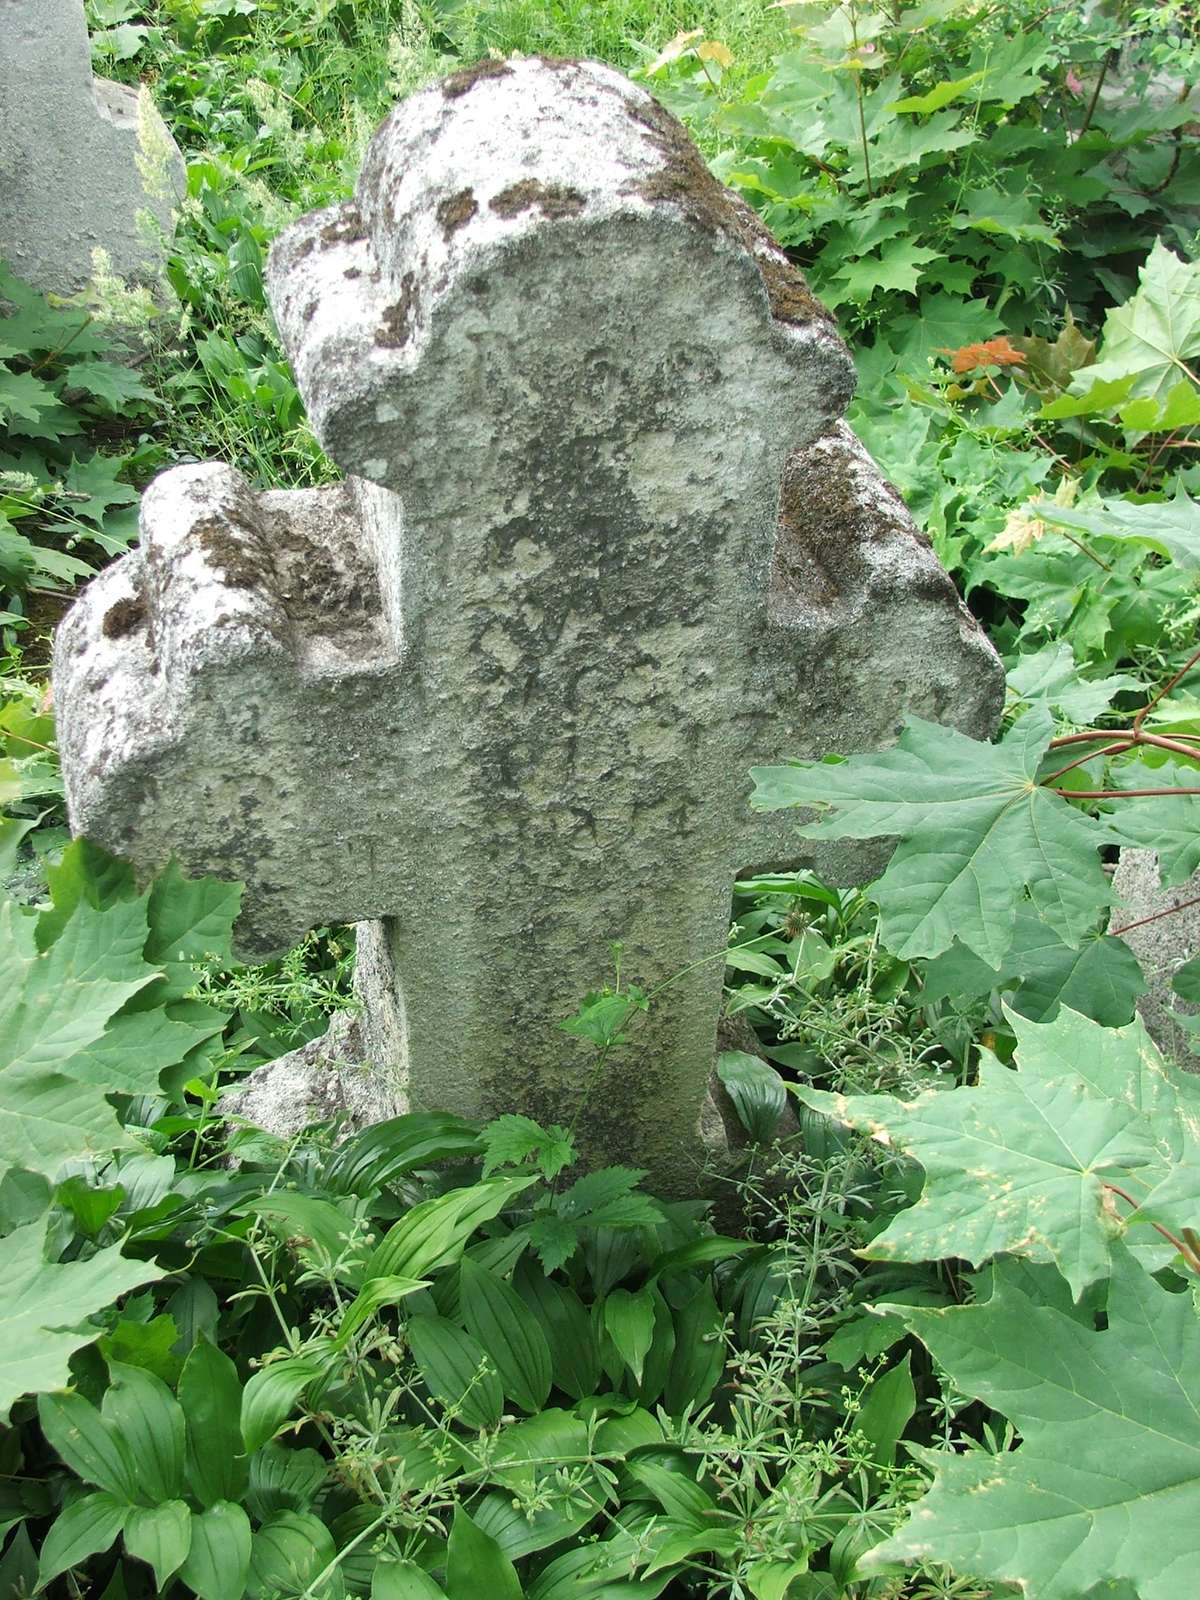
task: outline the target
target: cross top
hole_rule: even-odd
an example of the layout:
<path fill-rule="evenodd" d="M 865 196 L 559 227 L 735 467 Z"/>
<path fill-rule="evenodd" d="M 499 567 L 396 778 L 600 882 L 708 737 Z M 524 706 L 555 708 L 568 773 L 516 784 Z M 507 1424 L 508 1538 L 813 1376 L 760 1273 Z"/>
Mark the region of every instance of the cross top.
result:
<path fill-rule="evenodd" d="M 641 1161 L 667 1186 L 694 1187 L 719 1000 L 722 950 L 733 876 L 743 867 L 801 859 L 790 819 L 748 814 L 746 769 L 755 762 L 890 741 L 905 709 L 981 728 L 997 711 L 996 662 L 894 494 L 837 419 L 851 392 L 852 366 L 829 318 L 752 214 L 713 179 L 681 127 L 645 93 L 603 66 L 532 59 L 484 62 L 397 106 L 372 143 L 353 203 L 296 222 L 271 252 L 268 291 L 317 434 L 348 479 L 327 490 L 256 493 L 229 467 L 175 468 L 145 494 L 142 547 L 94 583 L 60 633 L 56 688 L 73 825 L 149 867 L 168 858 L 245 880 L 244 949 L 265 954 L 324 921 L 379 919 L 361 940 L 370 1051 L 396 1103 L 569 1119 L 582 1091 L 579 1046 L 554 1026 L 606 972 L 608 938 L 624 939 L 628 973 L 649 984 L 693 966 L 664 996 L 582 1125 L 592 1154 Z"/>

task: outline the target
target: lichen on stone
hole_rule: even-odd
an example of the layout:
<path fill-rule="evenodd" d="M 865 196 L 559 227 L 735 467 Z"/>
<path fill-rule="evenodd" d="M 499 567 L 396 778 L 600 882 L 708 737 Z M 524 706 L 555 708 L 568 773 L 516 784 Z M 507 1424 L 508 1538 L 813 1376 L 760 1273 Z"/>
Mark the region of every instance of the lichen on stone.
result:
<path fill-rule="evenodd" d="M 549 220 L 557 220 L 579 214 L 585 208 L 586 198 L 579 190 L 569 185 L 545 182 L 536 178 L 526 178 L 509 185 L 489 201 L 490 209 L 507 220 L 535 207 Z"/>
<path fill-rule="evenodd" d="M 398 348 L 404 345 L 410 336 L 412 322 L 419 304 L 420 293 L 415 272 L 409 271 L 403 275 L 396 300 L 385 308 L 380 325 L 375 329 L 374 340 L 376 345 L 387 348 Z"/>
<path fill-rule="evenodd" d="M 471 188 L 467 187 L 449 196 L 438 204 L 436 211 L 436 216 L 446 238 L 451 237 L 453 233 L 466 224 L 475 216 L 478 210 L 478 203 Z"/>
<path fill-rule="evenodd" d="M 508 75 L 512 70 L 507 61 L 499 58 L 487 57 L 470 66 L 461 69 L 451 74 L 442 81 L 441 89 L 446 99 L 456 99 L 469 92 L 478 82 Z"/>

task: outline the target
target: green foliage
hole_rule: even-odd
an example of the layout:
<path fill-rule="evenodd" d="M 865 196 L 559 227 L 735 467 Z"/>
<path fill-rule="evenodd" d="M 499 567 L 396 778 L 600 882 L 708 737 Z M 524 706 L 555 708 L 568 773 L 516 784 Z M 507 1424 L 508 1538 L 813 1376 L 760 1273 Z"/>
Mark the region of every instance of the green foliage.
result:
<path fill-rule="evenodd" d="M 740 880 L 725 967 L 737 1047 L 722 1053 L 719 1077 L 750 1141 L 739 1159 L 740 1237 L 714 1235 L 699 1205 L 651 1199 L 634 1168 L 574 1173 L 574 1131 L 511 1115 L 483 1128 L 437 1111 L 402 1117 L 349 1138 L 315 1127 L 288 1144 L 221 1119 L 221 1079 L 309 1039 L 349 996 L 350 938 L 328 929 L 266 968 L 237 969 L 227 948 L 236 895 L 171 874 L 141 893 L 121 867 L 53 831 L 58 778 L 35 650 L 6 660 L 0 734 L 0 861 L 42 906 L 3 906 L 0 1257 L 14 1286 L 0 1447 L 0 1588 L 65 1594 L 464 1599 L 488 1591 L 540 1600 L 731 1595 L 740 1600 L 998 1600 L 1011 1583 L 1053 1600 L 1180 1593 L 1198 1476 L 1178 1410 L 1195 1368 L 1195 1095 L 1129 1022 L 1143 979 L 1111 911 L 1105 864 L 1121 841 L 1158 848 L 1165 882 L 1182 882 L 1197 865 L 1195 635 L 1199 615 L 1196 104 L 1144 92 L 1156 70 L 1196 77 L 1186 6 L 1041 12 L 1015 0 L 974 7 L 676 6 L 318 0 L 88 0 L 97 69 L 152 87 L 190 162 L 168 273 L 177 302 L 130 341 L 106 321 L 113 285 L 60 307 L 0 280 L 0 626 L 21 629 L 41 589 L 67 586 L 129 541 L 137 482 L 163 460 L 217 456 L 271 485 L 328 479 L 265 307 L 261 269 L 272 237 L 294 214 L 347 196 L 367 138 L 393 96 L 489 49 L 596 55 L 630 68 L 686 118 L 721 174 L 754 203 L 839 314 L 856 345 L 863 388 L 852 419 L 983 616 L 1008 668 L 1007 732 L 995 747 L 914 720 L 893 752 L 786 766 L 762 777 L 760 800 L 803 807 L 809 833 L 903 841 L 877 885 L 837 891 L 800 872 Z M 592 1063 L 587 1094 L 657 997 L 623 981 L 617 976 L 563 1024 Z M 801 1148 L 777 1146 L 785 1081 L 797 1077 Z M 1195 1000 L 1194 961 L 1175 980 Z"/>
<path fill-rule="evenodd" d="M 98 449 L 89 441 L 98 433 L 131 435 L 161 401 L 127 361 L 132 354 L 120 331 L 105 325 L 84 303 L 53 303 L 17 280 L 0 261 L 0 624 L 9 629 L 24 627 L 29 592 L 63 590 L 94 570 L 75 550 L 90 545 L 101 559 L 125 551 L 136 533 L 136 491 L 127 476 L 145 469 L 149 457 L 136 441 L 119 454 Z"/>
<path fill-rule="evenodd" d="M 909 1106 L 883 1097 L 837 1098 L 802 1089 L 804 1102 L 909 1154 L 926 1170 L 925 1190 L 867 1249 L 870 1256 L 916 1260 L 950 1256 L 997 1263 L 970 1306 L 933 1310 L 885 1304 L 919 1338 L 961 1391 L 998 1409 L 1021 1430 L 1021 1448 L 1001 1456 L 919 1451 L 936 1480 L 904 1529 L 873 1551 L 863 1570 L 885 1570 L 889 1560 L 943 1559 L 962 1572 L 1018 1584 L 1051 1600 L 1079 1600 L 1101 1581 L 1126 1580 L 1141 1597 L 1169 1594 L 1189 1549 L 1183 1530 L 1200 1497 L 1194 1442 L 1185 1422 L 1200 1340 L 1194 1284 L 1200 1268 L 1194 1229 L 1200 1215 L 1195 1151 L 1198 1091 L 1192 1079 L 1167 1067 L 1139 1025 L 1109 1031 L 1065 1011 L 1053 1025 L 1018 1024 L 1017 1071 L 985 1062 L 977 1086 L 930 1093 Z M 1151 1507 L 1160 1503 L 1173 1509 L 1161 1523 Z M 1055 1269 L 1066 1277 L 1076 1302 L 1064 1294 Z M 1192 1274 L 1193 1293 L 1170 1270 Z"/>

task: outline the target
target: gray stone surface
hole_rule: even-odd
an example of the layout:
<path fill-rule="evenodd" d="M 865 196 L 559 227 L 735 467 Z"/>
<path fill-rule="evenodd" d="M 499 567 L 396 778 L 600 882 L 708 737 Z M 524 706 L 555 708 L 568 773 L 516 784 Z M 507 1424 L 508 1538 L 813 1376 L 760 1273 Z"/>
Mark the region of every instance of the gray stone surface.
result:
<path fill-rule="evenodd" d="M 152 281 L 161 269 L 162 255 L 153 224 L 169 237 L 175 205 L 186 189 L 184 163 L 146 92 L 92 77 L 89 41 L 82 0 L 0 0 L 0 255 L 20 277 L 42 289 L 66 294 L 82 288 L 93 274 L 92 253 L 98 246 L 107 252 L 113 270 L 124 278 Z M 141 213 L 155 220 L 148 228 Z"/>
<path fill-rule="evenodd" d="M 650 988 L 684 968 L 594 1090 L 580 1128 L 589 1157 L 644 1164 L 661 1187 L 687 1191 L 725 1135 L 708 1095 L 733 878 L 740 868 L 808 862 L 853 882 L 878 861 L 863 847 L 798 841 L 793 816 L 748 811 L 751 764 L 890 743 L 906 709 L 986 735 L 1001 707 L 1003 672 L 898 498 L 838 418 L 851 392 L 852 367 L 830 319 L 749 211 L 713 180 L 682 130 L 649 96 L 606 67 L 527 60 L 485 63 L 399 105 L 373 141 L 354 204 L 299 221 L 273 249 L 269 294 L 318 434 L 349 477 L 328 490 L 256 494 L 226 466 L 183 467 L 162 475 L 143 498 L 143 546 L 93 583 L 60 630 L 54 689 L 73 826 L 149 868 L 168 858 L 246 881 L 242 950 L 263 956 L 326 920 L 378 919 L 359 933 L 364 1043 L 386 1103 L 570 1121 L 593 1071 L 591 1048 L 556 1027 L 609 973 L 608 939 L 624 940 L 624 976 Z"/>
<path fill-rule="evenodd" d="M 1113 928 L 1127 929 L 1120 935 L 1137 956 L 1149 989 L 1136 1004 L 1150 1034 L 1163 1052 L 1187 1070 L 1200 1071 L 1200 1057 L 1191 1048 L 1196 1036 L 1179 1027 L 1171 1013 L 1196 1014 L 1200 1008 L 1183 1001 L 1170 987 L 1177 969 L 1200 952 L 1200 871 L 1183 884 L 1164 888 L 1159 881 L 1158 855 L 1153 849 L 1122 848 L 1112 884 L 1120 905 L 1109 920 Z"/>

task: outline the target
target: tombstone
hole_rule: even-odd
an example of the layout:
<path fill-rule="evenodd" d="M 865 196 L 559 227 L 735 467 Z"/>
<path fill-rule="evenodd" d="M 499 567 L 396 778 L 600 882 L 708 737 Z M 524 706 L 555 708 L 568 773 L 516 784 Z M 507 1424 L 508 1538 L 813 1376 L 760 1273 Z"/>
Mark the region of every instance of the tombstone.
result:
<path fill-rule="evenodd" d="M 405 1106 L 571 1122 L 589 1089 L 595 1052 L 557 1025 L 613 974 L 608 940 L 623 941 L 621 977 L 650 990 L 675 975 L 593 1085 L 578 1127 L 588 1159 L 634 1162 L 665 1192 L 690 1192 L 723 1135 L 708 1099 L 734 875 L 741 869 L 806 862 L 858 882 L 879 866 L 870 846 L 820 846 L 797 839 L 795 816 L 749 812 L 751 764 L 891 743 L 907 710 L 987 736 L 1002 705 L 1003 670 L 896 495 L 838 419 L 852 391 L 852 365 L 830 318 L 751 212 L 713 179 L 680 125 L 643 91 L 602 65 L 522 59 L 485 62 L 399 104 L 372 142 L 354 202 L 298 221 L 275 244 L 267 277 L 272 304 L 318 436 L 348 477 L 334 488 L 258 494 L 229 466 L 186 466 L 164 473 L 144 495 L 142 547 L 93 582 L 59 631 L 55 691 L 72 826 L 149 870 L 169 858 L 246 882 L 240 949 L 264 957 L 327 921 L 358 921 L 362 1018 L 323 1054 L 368 1057 L 370 1072 L 343 1071 L 336 1094 L 309 1052 L 260 1079 L 255 1119 L 293 1113 L 306 1084 L 376 1115 Z"/>
<path fill-rule="evenodd" d="M 106 251 L 113 271 L 125 278 L 153 281 L 162 270 L 161 238 L 171 234 L 174 207 L 187 188 L 184 162 L 146 92 L 92 76 L 89 39 L 82 0 L 0 0 L 0 256 L 19 277 L 41 289 L 70 294 L 85 286 L 93 274 L 92 250 Z"/>
<path fill-rule="evenodd" d="M 1200 1071 L 1200 1057 L 1193 1047 L 1198 1037 L 1179 1024 L 1177 1016 L 1196 1015 L 1199 1008 L 1174 992 L 1172 985 L 1177 970 L 1200 953 L 1200 871 L 1181 884 L 1165 887 L 1161 884 L 1157 851 L 1126 846 L 1120 852 L 1112 883 L 1118 906 L 1111 915 L 1110 925 L 1124 929 L 1121 936 L 1136 956 L 1147 982 L 1147 991 L 1137 1001 L 1137 1009 L 1157 1046 L 1183 1070 Z"/>

